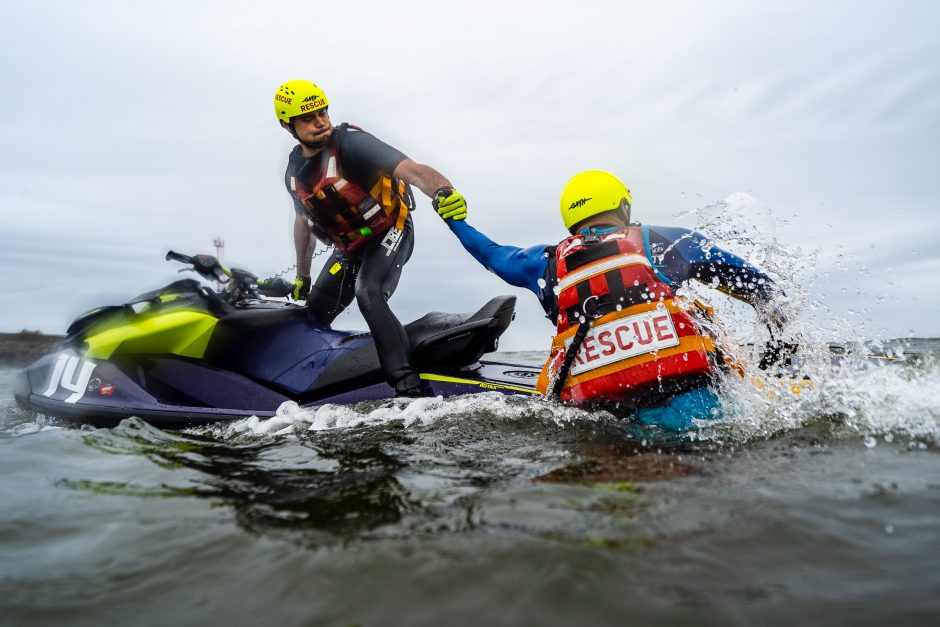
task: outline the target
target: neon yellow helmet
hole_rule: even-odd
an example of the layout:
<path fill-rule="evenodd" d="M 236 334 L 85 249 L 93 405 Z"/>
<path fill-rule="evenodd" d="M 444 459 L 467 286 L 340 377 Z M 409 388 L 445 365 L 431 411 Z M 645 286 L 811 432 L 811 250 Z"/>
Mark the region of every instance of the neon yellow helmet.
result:
<path fill-rule="evenodd" d="M 277 117 L 280 121 L 290 124 L 291 118 L 313 112 L 328 107 L 329 103 L 324 91 L 315 84 L 304 80 L 290 80 L 279 87 L 274 97 L 274 106 Z"/>
<path fill-rule="evenodd" d="M 582 222 L 599 214 L 621 208 L 624 200 L 628 209 L 632 203 L 632 196 L 630 190 L 615 176 L 609 172 L 597 170 L 589 170 L 576 175 L 569 180 L 563 189 L 560 201 L 561 214 L 566 227 L 571 233 L 573 227 Z"/>

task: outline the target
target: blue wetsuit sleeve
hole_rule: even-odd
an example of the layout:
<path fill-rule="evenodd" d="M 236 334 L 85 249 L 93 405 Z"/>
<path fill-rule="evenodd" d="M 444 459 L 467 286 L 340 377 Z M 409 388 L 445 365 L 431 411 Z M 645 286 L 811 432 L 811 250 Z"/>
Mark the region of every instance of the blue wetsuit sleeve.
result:
<path fill-rule="evenodd" d="M 649 254 L 658 272 L 676 283 L 694 279 L 710 285 L 740 300 L 753 304 L 771 301 L 779 290 L 770 277 L 740 257 L 711 244 L 705 236 L 698 232 L 678 227 L 668 227 L 650 226 L 649 231 Z"/>
<path fill-rule="evenodd" d="M 446 220 L 447 224 L 466 250 L 481 264 L 511 285 L 528 289 L 539 296 L 541 291 L 538 281 L 544 277 L 548 262 L 545 252 L 546 245 L 534 246 L 526 248 L 497 244 L 471 226 L 464 220 Z"/>

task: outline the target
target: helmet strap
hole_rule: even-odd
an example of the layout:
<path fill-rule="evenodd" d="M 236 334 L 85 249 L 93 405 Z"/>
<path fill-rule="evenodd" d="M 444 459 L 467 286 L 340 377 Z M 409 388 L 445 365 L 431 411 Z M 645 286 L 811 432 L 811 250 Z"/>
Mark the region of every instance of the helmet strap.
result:
<path fill-rule="evenodd" d="M 597 225 L 595 226 L 591 226 L 585 227 L 577 231 L 577 235 L 588 235 L 592 234 L 597 235 L 605 235 L 622 229 L 622 226 L 616 226 L 604 227 Z"/>
<path fill-rule="evenodd" d="M 286 122 L 286 127 L 289 131 L 290 133 L 298 142 L 303 143 L 303 142 L 298 136 L 296 132 L 294 124 L 292 122 L 288 122 L 287 124 Z"/>

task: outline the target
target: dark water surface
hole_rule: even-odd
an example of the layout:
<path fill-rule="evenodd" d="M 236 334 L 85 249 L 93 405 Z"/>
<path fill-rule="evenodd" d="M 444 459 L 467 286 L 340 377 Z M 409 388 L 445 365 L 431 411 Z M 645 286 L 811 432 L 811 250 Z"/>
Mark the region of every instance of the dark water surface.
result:
<path fill-rule="evenodd" d="M 280 417 L 177 432 L 159 431 L 134 418 L 113 429 L 75 428 L 14 408 L 11 369 L 0 373 L 0 624 L 191 624 L 367 625 L 770 624 L 937 624 L 940 619 L 940 373 L 933 340 L 924 340 L 902 361 L 830 376 L 797 397 L 770 397 L 747 386 L 729 387 L 727 419 L 680 440 L 631 428 L 611 416 L 496 395 L 379 403 L 305 411 L 285 406 Z"/>

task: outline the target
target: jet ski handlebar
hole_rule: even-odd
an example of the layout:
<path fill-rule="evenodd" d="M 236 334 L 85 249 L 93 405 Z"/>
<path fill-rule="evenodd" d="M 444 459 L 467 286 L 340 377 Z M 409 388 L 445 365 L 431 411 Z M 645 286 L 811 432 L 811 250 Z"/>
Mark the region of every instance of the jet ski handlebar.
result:
<path fill-rule="evenodd" d="M 203 254 L 199 254 L 191 256 L 182 254 L 171 250 L 166 255 L 165 259 L 168 261 L 177 261 L 192 266 L 181 270 L 179 272 L 193 271 L 210 280 L 218 281 L 224 283 L 229 281 L 232 276 L 231 271 L 224 267 L 214 256 Z"/>
<path fill-rule="evenodd" d="M 165 259 L 169 261 L 178 261 L 192 267 L 184 268 L 179 272 L 192 271 L 211 281 L 216 281 L 226 286 L 219 293 L 224 298 L 234 303 L 245 298 L 257 298 L 261 295 L 271 297 L 285 297 L 293 291 L 293 284 L 281 277 L 261 280 L 251 272 L 238 268 L 226 268 L 213 256 L 205 254 L 199 254 L 191 256 L 182 254 L 171 250 L 167 252 Z"/>

